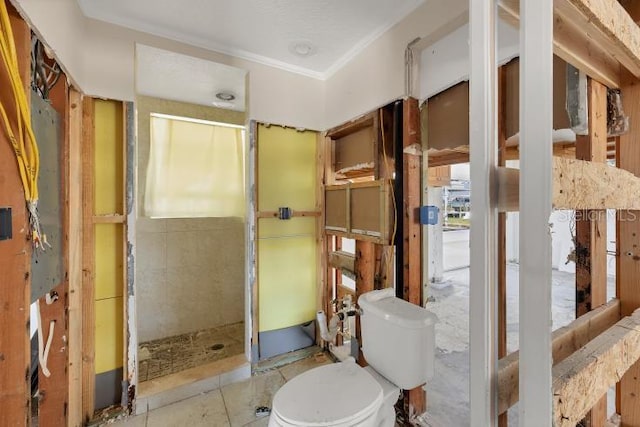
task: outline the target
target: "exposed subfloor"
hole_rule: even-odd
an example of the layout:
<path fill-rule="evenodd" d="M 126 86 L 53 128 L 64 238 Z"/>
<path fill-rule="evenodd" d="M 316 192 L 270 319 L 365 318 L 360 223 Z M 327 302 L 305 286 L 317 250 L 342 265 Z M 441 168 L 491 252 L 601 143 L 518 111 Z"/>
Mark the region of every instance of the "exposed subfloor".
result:
<path fill-rule="evenodd" d="M 141 382 L 167 375 L 239 354 L 244 353 L 244 322 L 239 322 L 218 327 L 141 343 L 139 347 L 139 377 Z"/>
<path fill-rule="evenodd" d="M 270 407 L 274 394 L 283 384 L 299 374 L 308 370 L 332 362 L 324 353 L 318 353 L 313 356 L 284 366 L 263 372 L 241 382 L 225 385 L 220 389 L 198 395 L 194 397 L 124 420 L 108 422 L 108 426 L 147 427 L 245 427 L 259 427 L 268 425 L 268 416 L 256 417 L 256 408 L 263 406 Z"/>
<path fill-rule="evenodd" d="M 438 316 L 440 322 L 436 324 L 436 353 L 435 376 L 427 385 L 428 422 L 434 427 L 451 427 L 466 426 L 470 425 L 469 401 L 469 267 L 444 273 L 444 282 L 430 286 L 429 295 L 432 300 L 426 307 Z M 554 270 L 552 274 L 552 314 L 554 330 L 566 325 L 575 319 L 575 275 Z M 518 265 L 510 263 L 507 267 L 507 339 L 508 353 L 518 349 L 519 298 Z M 517 425 L 517 405 L 509 410 L 509 425 Z M 615 290 L 615 279 L 609 276 L 608 285 L 608 299 L 613 297 Z M 612 400 L 610 396 L 609 407 L 612 411 Z"/>

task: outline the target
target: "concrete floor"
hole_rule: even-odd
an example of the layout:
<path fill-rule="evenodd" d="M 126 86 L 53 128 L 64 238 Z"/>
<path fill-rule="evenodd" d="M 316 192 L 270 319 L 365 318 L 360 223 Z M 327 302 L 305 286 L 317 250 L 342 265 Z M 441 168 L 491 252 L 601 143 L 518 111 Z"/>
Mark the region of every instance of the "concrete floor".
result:
<path fill-rule="evenodd" d="M 469 268 L 464 268 L 444 273 L 444 282 L 430 286 L 429 295 L 433 300 L 427 307 L 439 317 L 439 322 L 436 326 L 436 358 L 435 377 L 427 386 L 429 423 L 434 427 L 449 427 L 468 426 L 470 422 L 469 409 Z M 564 326 L 575 319 L 575 275 L 554 270 L 552 274 L 552 316 L 554 329 Z M 510 264 L 507 268 L 507 344 L 509 352 L 517 350 L 519 338 L 518 327 L 519 288 L 518 279 L 518 265 Z M 517 425 L 517 404 L 509 412 L 509 425 Z M 609 276 L 608 287 L 608 298 L 613 297 L 615 290 L 615 279 Z M 609 406 L 611 411 L 613 398 L 609 398 Z"/>
<path fill-rule="evenodd" d="M 129 427 L 260 427 L 268 425 L 268 416 L 256 417 L 255 412 L 256 408 L 260 406 L 270 407 L 272 399 L 275 393 L 283 384 L 299 374 L 315 367 L 330 363 L 330 359 L 325 355 L 321 353 L 316 355 L 267 372 L 256 375 L 247 380 L 227 385 L 219 389 L 203 394 L 123 420 L 115 420 L 103 425 Z"/>

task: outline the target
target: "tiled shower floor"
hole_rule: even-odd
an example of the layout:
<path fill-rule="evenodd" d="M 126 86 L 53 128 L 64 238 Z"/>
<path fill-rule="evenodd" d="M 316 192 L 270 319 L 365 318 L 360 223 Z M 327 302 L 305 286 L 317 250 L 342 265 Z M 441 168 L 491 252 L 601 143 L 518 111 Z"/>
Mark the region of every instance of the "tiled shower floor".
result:
<path fill-rule="evenodd" d="M 139 378 L 141 382 L 150 380 L 239 354 L 244 353 L 244 322 L 240 322 L 209 329 L 201 330 L 196 332 L 140 343 L 138 354 L 139 358 Z"/>

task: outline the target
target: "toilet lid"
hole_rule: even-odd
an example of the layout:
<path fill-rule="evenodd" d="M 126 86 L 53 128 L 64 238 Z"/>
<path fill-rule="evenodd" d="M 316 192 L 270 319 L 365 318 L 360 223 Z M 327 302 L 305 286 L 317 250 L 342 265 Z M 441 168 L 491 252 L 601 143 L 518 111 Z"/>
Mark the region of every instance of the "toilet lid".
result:
<path fill-rule="evenodd" d="M 327 365 L 313 369 L 295 377 L 281 388 L 276 394 L 273 401 L 272 409 L 278 416 L 288 423 L 305 426 L 328 426 L 345 423 L 354 423 L 366 418 L 379 408 L 383 400 L 382 388 L 376 380 L 362 368 L 352 361 Z"/>

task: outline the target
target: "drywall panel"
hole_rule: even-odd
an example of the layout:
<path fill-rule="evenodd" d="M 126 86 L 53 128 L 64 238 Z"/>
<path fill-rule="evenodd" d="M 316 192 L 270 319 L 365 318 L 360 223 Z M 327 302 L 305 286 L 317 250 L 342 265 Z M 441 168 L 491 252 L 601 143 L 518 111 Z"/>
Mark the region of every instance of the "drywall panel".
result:
<path fill-rule="evenodd" d="M 271 237 L 259 237 L 258 241 L 259 315 L 259 332 L 280 329 L 300 324 L 315 319 L 317 287 L 315 221 L 309 221 L 305 218 L 293 218 L 290 222 L 306 221 L 306 234 L 289 234 Z M 269 224 L 280 220 L 274 219 L 260 219 L 259 232 L 262 236 L 264 228 L 269 228 Z"/>
<path fill-rule="evenodd" d="M 469 45 L 468 40 L 469 28 L 468 23 L 454 31 L 423 50 L 420 56 L 420 99 L 426 99 L 456 84 L 469 78 Z M 501 19 L 498 24 L 498 59 L 500 63 L 504 62 L 518 55 L 519 49 L 519 32 Z"/>
<path fill-rule="evenodd" d="M 118 102 L 101 100 L 95 100 L 95 215 L 123 213 L 123 159 L 123 125 L 122 104 Z"/>
<path fill-rule="evenodd" d="M 259 332 L 291 327 L 312 320 L 315 316 L 317 292 L 317 255 L 316 234 L 318 217 L 295 217 L 288 220 L 264 218 L 258 220 L 257 268 L 258 294 L 258 314 Z M 268 127 L 262 124 L 258 126 L 257 147 L 257 206 L 260 211 L 274 211 L 281 207 L 289 207 L 295 210 L 314 211 L 316 204 L 317 135 L 313 132 L 300 132 L 294 129 L 275 126 Z"/>
<path fill-rule="evenodd" d="M 123 324 L 123 297 L 117 297 L 115 298 L 109 298 L 96 301 L 95 310 L 96 321 L 95 326 L 95 372 L 98 374 L 113 370 L 123 366 L 123 342 L 122 338 Z"/>
<path fill-rule="evenodd" d="M 314 210 L 316 203 L 316 168 L 317 136 L 315 132 L 308 131 L 300 132 L 294 129 L 277 126 L 268 127 L 260 125 L 258 131 L 258 139 L 257 143 L 258 153 L 257 177 L 258 185 L 258 210 L 263 211 L 274 211 L 281 207 L 289 207 L 295 210 Z"/>
<path fill-rule="evenodd" d="M 328 190 L 325 193 L 325 225 L 333 229 L 337 228 L 343 231 L 347 231 L 347 190 L 346 189 Z"/>
<path fill-rule="evenodd" d="M 107 298 L 119 297 L 123 295 L 123 265 L 124 259 L 123 255 L 122 224 L 95 224 L 95 299 L 99 300 Z"/>

